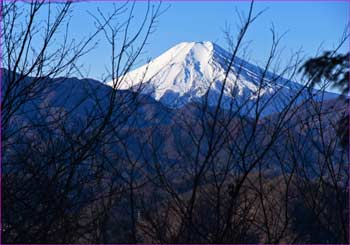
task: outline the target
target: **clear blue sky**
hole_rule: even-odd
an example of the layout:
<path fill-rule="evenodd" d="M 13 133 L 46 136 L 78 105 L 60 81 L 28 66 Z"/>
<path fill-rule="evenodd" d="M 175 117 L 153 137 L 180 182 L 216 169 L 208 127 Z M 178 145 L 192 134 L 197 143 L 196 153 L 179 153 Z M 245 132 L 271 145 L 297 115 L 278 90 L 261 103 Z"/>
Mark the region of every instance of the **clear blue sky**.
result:
<path fill-rule="evenodd" d="M 255 2 L 255 12 L 267 9 L 251 27 L 246 40 L 251 42 L 249 50 L 250 57 L 256 61 L 261 63 L 265 60 L 271 40 L 270 28 L 273 23 L 277 32 L 281 34 L 288 31 L 281 43 L 281 47 L 285 47 L 285 53 L 302 48 L 305 55 L 313 56 L 321 45 L 323 50 L 332 49 L 338 42 L 349 19 L 349 2 L 339 1 L 333 1 L 305 2 L 301 1 L 291 2 Z M 147 47 L 138 64 L 141 65 L 148 58 L 155 57 L 174 45 L 183 41 L 213 41 L 226 48 L 223 30 L 225 23 L 231 25 L 234 31 L 238 21 L 236 9 L 247 12 L 250 2 L 229 2 L 225 1 L 219 2 L 184 2 L 168 1 L 163 3 L 163 8 L 170 7 L 158 20 L 157 29 L 150 39 Z M 72 30 L 77 38 L 88 34 L 93 29 L 93 22 L 86 10 L 94 12 L 98 6 L 103 13 L 111 10 L 112 2 L 90 2 L 88 3 L 79 3 L 75 5 L 72 17 Z M 99 79 L 104 72 L 110 56 L 110 50 L 101 36 L 99 46 L 87 56 L 82 59 L 81 63 L 85 65 L 86 69 L 90 68 L 89 77 Z M 146 2 L 138 2 L 135 12 L 135 16 L 140 16 L 144 13 Z M 348 51 L 348 44 L 341 49 L 342 53 Z"/>

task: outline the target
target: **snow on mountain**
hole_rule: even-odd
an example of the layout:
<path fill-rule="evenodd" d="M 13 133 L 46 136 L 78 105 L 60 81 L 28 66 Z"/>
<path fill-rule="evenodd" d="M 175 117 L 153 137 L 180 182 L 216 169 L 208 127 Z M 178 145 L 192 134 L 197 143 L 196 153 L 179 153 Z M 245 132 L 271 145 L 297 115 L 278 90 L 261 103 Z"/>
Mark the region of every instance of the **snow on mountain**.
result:
<path fill-rule="evenodd" d="M 131 89 L 136 90 L 142 88 L 142 93 L 150 95 L 167 106 L 174 108 L 178 108 L 189 102 L 202 100 L 209 88 L 208 99 L 208 105 L 217 105 L 219 96 L 226 74 L 231 54 L 219 46 L 211 42 L 183 42 L 171 48 L 150 62 L 130 72 L 124 76 L 118 89 Z M 281 106 L 282 100 L 285 101 L 285 97 L 291 97 L 294 91 L 301 87 L 301 85 L 282 78 L 275 74 L 268 72 L 265 74 L 265 78 L 261 81 L 263 70 L 259 67 L 251 64 L 237 57 L 227 77 L 221 106 L 225 108 L 229 107 L 233 101 L 238 104 L 245 103 L 247 108 L 252 107 L 257 97 L 258 91 L 260 95 L 260 103 L 266 103 L 266 113 L 277 112 Z"/>

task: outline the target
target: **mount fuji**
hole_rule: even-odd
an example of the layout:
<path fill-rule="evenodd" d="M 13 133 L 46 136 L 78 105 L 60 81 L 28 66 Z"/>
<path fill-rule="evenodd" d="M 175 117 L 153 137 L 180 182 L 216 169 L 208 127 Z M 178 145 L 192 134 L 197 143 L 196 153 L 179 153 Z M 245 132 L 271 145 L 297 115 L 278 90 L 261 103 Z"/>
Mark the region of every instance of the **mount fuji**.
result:
<path fill-rule="evenodd" d="M 190 102 L 195 102 L 204 101 L 210 106 L 214 106 L 218 104 L 220 95 L 225 77 L 226 80 L 221 101 L 221 107 L 226 109 L 233 105 L 239 107 L 243 104 L 246 112 L 252 111 L 254 106 L 259 102 L 259 107 L 263 109 L 263 114 L 270 114 L 276 112 L 281 111 L 286 102 L 286 98 L 291 99 L 295 93 L 304 87 L 301 84 L 287 80 L 280 76 L 271 72 L 267 71 L 242 59 L 236 57 L 228 73 L 228 65 L 232 55 L 227 51 L 214 43 L 208 41 L 204 42 L 184 42 L 176 45 L 148 63 L 128 73 L 120 79 L 121 83 L 118 85 L 118 89 L 127 90 L 127 89 L 141 91 L 141 93 L 149 95 L 166 106 L 172 108 L 178 108 L 183 106 Z M 334 98 L 336 94 L 326 93 L 326 97 Z M 113 85 L 113 80 L 107 84 Z M 316 89 L 312 93 L 317 93 Z"/>

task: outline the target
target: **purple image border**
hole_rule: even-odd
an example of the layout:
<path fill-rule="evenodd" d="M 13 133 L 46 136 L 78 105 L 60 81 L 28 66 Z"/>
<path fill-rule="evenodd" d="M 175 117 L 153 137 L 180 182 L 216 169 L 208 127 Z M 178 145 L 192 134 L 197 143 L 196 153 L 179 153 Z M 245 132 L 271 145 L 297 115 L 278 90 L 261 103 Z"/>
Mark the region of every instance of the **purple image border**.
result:
<path fill-rule="evenodd" d="M 348 2 L 348 33 L 350 33 L 350 0 L 253 0 L 256 2 L 314 2 Z M 0 127 L 0 240 L 0 244 L 5 244 L 2 241 L 2 177 L 2 127 Z M 147 1 L 156 2 L 199 2 L 197 3 L 204 2 L 251 2 L 251 0 L 130 0 L 137 2 L 149 2 Z M 69 0 L 72 2 L 124 2 L 127 0 Z M 350 226 L 350 181 L 347 186 L 348 204 L 348 229 Z M 2 57 L 2 40 L 0 37 L 0 68 L 3 68 Z M 0 33 L 2 33 L 2 4 L 0 4 Z M 47 2 L 58 3 L 67 2 L 67 0 L 46 0 Z M 2 109 L 0 103 L 0 126 L 2 125 Z M 348 122 L 350 122 L 350 104 L 348 104 Z M 2 75 L 2 69 L 0 69 L 0 81 L 2 82 L 3 73 Z M 350 162 L 348 162 L 348 175 L 350 175 Z M 2 2 L 7 2 L 16 1 L 16 0 L 0 0 Z M 2 86 L 0 86 L 0 96 L 2 99 Z M 348 41 L 348 50 L 350 53 L 350 41 Z M 28 2 L 28 0 L 17 0 L 19 2 Z M 52 243 L 48 244 L 49 245 L 63 245 L 58 243 L 57 244 Z M 348 159 L 350 159 L 350 148 L 348 151 Z M 350 234 L 347 235 L 349 239 L 348 244 L 350 244 Z M 349 75 L 348 82 L 350 87 L 350 73 Z M 313 244 L 316 245 L 326 245 L 322 243 Z M 348 123 L 348 129 L 350 132 L 350 123 Z M 348 142 L 350 142 L 350 135 L 348 135 Z M 101 245 L 102 243 L 98 244 L 89 244 L 92 245 Z M 26 244 L 22 244 L 18 243 L 18 245 L 28 245 Z M 246 245 L 256 245 L 254 244 L 243 244 Z M 201 245 L 199 244 L 191 243 L 194 245 Z M 286 245 L 288 244 L 281 243 L 279 244 Z M 35 244 L 43 244 L 41 243 L 32 243 Z M 137 243 L 140 244 L 148 244 L 146 243 Z M 306 244 L 299 244 L 302 245 L 308 245 Z M 229 245 L 227 244 L 221 244 L 224 245 Z"/>

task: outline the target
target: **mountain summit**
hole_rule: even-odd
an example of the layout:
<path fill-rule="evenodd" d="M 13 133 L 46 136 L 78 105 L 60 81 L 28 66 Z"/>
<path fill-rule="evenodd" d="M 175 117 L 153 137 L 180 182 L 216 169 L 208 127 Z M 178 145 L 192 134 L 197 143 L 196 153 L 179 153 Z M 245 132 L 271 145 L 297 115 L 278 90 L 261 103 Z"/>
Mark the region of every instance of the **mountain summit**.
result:
<path fill-rule="evenodd" d="M 120 89 L 139 89 L 142 85 L 142 93 L 148 94 L 165 105 L 173 108 L 180 107 L 189 102 L 202 100 L 208 90 L 208 105 L 217 105 L 219 96 L 227 71 L 229 62 L 232 55 L 227 51 L 216 44 L 208 41 L 203 42 L 183 42 L 171 48 L 158 57 L 146 64 L 126 74 L 121 84 Z M 229 107 L 233 98 L 239 102 L 248 101 L 247 106 L 253 105 L 259 92 L 260 97 L 259 101 L 269 103 L 268 107 L 276 107 L 282 95 L 290 97 L 292 92 L 301 87 L 301 85 L 282 78 L 277 75 L 270 72 L 266 72 L 263 80 L 264 69 L 243 60 L 237 57 L 226 79 L 226 84 L 224 90 L 224 95 L 221 102 L 223 107 Z M 272 102 L 269 98 L 278 92 L 279 97 Z"/>

